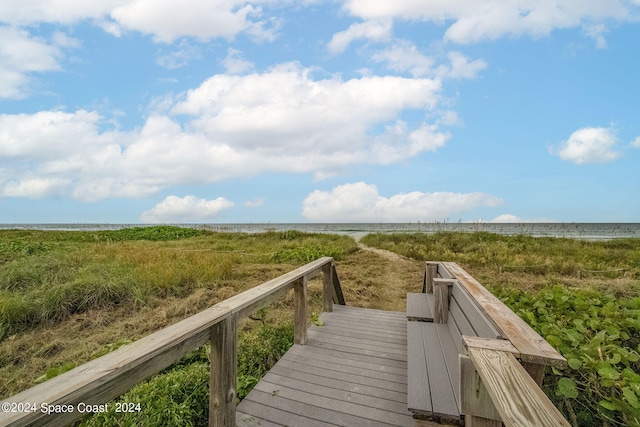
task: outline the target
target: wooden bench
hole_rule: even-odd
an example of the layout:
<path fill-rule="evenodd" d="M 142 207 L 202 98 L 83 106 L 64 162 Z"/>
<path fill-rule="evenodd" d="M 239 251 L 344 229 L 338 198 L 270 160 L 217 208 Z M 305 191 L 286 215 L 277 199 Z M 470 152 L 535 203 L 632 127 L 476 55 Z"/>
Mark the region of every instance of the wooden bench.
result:
<path fill-rule="evenodd" d="M 487 360 L 500 360 L 495 369 L 504 368 L 505 361 L 518 360 L 516 368 L 509 368 L 509 381 L 517 373 L 525 372 L 528 384 L 519 377 L 515 381 L 521 384 L 535 385 L 538 391 L 544 375 L 544 367 L 548 365 L 563 366 L 567 361 L 530 327 L 455 263 L 438 263 L 428 262 L 426 266 L 422 293 L 411 293 L 407 295 L 408 379 L 408 407 L 416 419 L 427 419 L 459 425 L 478 423 L 489 426 L 511 425 L 509 420 L 521 421 L 507 410 L 523 393 L 516 390 L 514 399 L 506 403 L 494 401 L 501 395 L 495 380 L 485 387 L 485 383 L 490 378 L 504 376 L 504 371 L 492 372 L 493 363 L 480 363 Z M 553 421 L 565 420 L 546 398 Z M 521 410 L 526 407 L 527 399 L 514 405 Z"/>

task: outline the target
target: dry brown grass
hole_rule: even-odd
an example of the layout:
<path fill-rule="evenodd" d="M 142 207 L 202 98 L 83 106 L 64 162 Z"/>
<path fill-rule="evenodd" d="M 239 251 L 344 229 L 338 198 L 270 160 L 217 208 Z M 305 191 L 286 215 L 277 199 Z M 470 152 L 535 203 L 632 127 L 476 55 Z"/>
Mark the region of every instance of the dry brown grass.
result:
<path fill-rule="evenodd" d="M 105 347 L 124 341 L 134 341 L 187 317 L 236 294 L 294 269 L 298 265 L 288 264 L 246 264 L 235 264 L 232 275 L 214 287 L 199 287 L 183 297 L 170 296 L 155 299 L 142 308 L 130 303 L 75 314 L 58 324 L 45 326 L 12 335 L 0 343 L 0 398 L 4 398 L 34 385 L 34 381 L 51 367 L 61 366 L 69 362 L 83 364 L 104 351 Z M 404 258 L 398 260 L 386 255 L 365 250 L 358 250 L 336 263 L 347 305 L 397 311 L 403 311 L 407 292 L 418 291 L 422 278 L 422 263 Z M 245 328 L 253 322 L 283 323 L 292 319 L 293 298 L 291 293 L 275 303 L 268 309 L 245 322 Z M 322 311 L 322 284 L 320 276 L 309 282 L 310 313 Z M 139 255 L 139 261 L 129 257 L 132 263 L 139 262 L 138 268 L 143 274 L 146 269 L 159 268 L 166 259 L 150 261 L 148 257 Z M 187 257 L 190 263 L 201 258 L 198 254 L 170 253 L 159 258 L 167 256 L 182 262 L 182 257 Z M 105 250 L 105 256 L 129 256 L 120 254 L 107 255 Z"/>

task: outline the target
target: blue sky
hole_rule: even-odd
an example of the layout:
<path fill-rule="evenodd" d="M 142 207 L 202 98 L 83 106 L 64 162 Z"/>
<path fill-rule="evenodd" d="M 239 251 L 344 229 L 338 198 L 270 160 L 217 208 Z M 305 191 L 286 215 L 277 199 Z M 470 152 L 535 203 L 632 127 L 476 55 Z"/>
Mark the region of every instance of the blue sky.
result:
<path fill-rule="evenodd" d="M 325 1 L 255 0 L 3 0 L 0 6 L 0 223 L 157 223 L 502 221 L 506 222 L 640 222 L 640 0 L 504 0 L 345 0 Z"/>

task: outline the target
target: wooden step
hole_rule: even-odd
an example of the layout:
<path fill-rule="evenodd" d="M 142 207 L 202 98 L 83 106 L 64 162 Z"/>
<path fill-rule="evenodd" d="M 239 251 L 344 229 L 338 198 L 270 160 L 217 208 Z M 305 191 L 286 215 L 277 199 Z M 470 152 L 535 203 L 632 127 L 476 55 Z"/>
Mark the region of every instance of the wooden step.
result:
<path fill-rule="evenodd" d="M 434 304 L 434 295 L 426 293 L 407 293 L 407 320 L 414 321 L 433 322 Z"/>

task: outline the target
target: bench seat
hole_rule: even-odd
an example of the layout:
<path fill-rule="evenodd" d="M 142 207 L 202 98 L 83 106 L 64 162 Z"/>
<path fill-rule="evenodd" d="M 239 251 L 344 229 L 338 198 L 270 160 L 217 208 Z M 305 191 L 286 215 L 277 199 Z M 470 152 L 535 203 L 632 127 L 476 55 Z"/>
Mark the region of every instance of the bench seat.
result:
<path fill-rule="evenodd" d="M 407 293 L 407 319 L 412 321 L 433 322 L 434 304 L 434 295 L 425 293 Z"/>
<path fill-rule="evenodd" d="M 430 322 L 408 321 L 407 326 L 408 352 L 407 357 L 410 374 L 408 378 L 408 409 L 421 418 L 446 421 L 456 423 L 460 421 L 459 399 L 460 393 L 459 383 L 460 377 L 458 366 L 458 352 L 447 324 L 439 324 Z"/>

